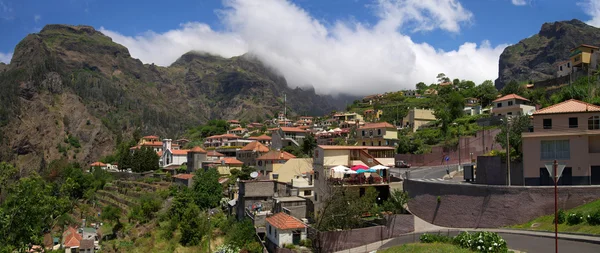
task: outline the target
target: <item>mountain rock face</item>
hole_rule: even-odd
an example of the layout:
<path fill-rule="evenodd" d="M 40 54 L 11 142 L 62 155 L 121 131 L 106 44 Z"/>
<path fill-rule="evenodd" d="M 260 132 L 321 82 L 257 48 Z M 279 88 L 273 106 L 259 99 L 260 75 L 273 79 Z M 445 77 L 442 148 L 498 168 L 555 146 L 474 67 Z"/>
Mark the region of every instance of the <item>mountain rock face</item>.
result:
<path fill-rule="evenodd" d="M 51 161 L 62 158 L 87 164 L 111 153 L 118 142 L 129 138 L 137 128 L 144 134 L 152 134 L 177 138 L 189 127 L 214 119 L 264 120 L 283 110 L 283 94 L 287 94 L 287 106 L 293 113 L 314 115 L 328 113 L 341 107 L 339 99 L 316 95 L 314 89 L 289 89 L 285 79 L 250 55 L 245 55 L 228 59 L 201 53 L 191 52 L 184 55 L 169 67 L 162 67 L 144 64 L 130 55 L 127 48 L 114 42 L 108 37 L 88 26 L 49 25 L 36 34 L 30 34 L 16 46 L 10 65 L 0 65 L 0 161 L 9 161 L 26 170 L 37 170 L 46 166 Z"/>
<path fill-rule="evenodd" d="M 520 82 L 525 81 L 537 81 L 546 80 L 554 77 L 557 70 L 557 63 L 569 59 L 570 50 L 581 44 L 586 44 L 598 46 L 600 43 L 600 29 L 586 24 L 575 19 L 570 21 L 565 21 L 543 24 L 539 33 L 523 40 L 516 44 L 508 47 L 504 50 L 500 57 L 499 64 L 499 76 L 495 82 L 496 88 L 501 89 L 509 82 L 513 80 Z"/>

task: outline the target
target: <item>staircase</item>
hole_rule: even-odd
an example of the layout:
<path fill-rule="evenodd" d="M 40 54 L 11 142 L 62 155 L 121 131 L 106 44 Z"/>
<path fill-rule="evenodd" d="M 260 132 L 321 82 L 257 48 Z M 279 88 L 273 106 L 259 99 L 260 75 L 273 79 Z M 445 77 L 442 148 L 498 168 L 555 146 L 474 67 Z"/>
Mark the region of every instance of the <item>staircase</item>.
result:
<path fill-rule="evenodd" d="M 378 165 L 383 165 L 375 158 L 369 154 L 365 151 L 364 150 L 360 150 L 359 153 L 359 158 L 363 163 L 369 167 L 372 167 Z"/>

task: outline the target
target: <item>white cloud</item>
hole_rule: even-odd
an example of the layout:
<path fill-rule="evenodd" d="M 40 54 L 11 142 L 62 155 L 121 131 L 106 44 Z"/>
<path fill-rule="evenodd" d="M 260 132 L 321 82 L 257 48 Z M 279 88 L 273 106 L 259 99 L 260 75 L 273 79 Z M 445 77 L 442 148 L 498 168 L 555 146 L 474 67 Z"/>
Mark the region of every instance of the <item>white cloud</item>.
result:
<path fill-rule="evenodd" d="M 34 15 L 34 22 L 37 23 L 41 20 L 42 16 L 41 18 L 41 15 Z"/>
<path fill-rule="evenodd" d="M 0 62 L 5 62 L 3 63 L 9 64 L 13 54 L 11 53 L 13 52 L 5 53 L 0 52 Z"/>
<path fill-rule="evenodd" d="M 438 28 L 452 32 L 460 32 L 460 23 L 469 23 L 474 14 L 463 8 L 461 4 L 456 0 L 379 0 L 376 8 L 378 16 L 383 20 L 378 25 L 394 29 L 406 26 L 412 26 L 414 31 L 429 31 Z"/>
<path fill-rule="evenodd" d="M 526 5 L 528 3 L 527 0 L 512 0 L 512 3 L 513 5 L 522 6 Z"/>
<path fill-rule="evenodd" d="M 375 10 L 380 20 L 373 26 L 356 23 L 335 22 L 329 28 L 294 4 L 283 0 L 225 0 L 225 9 L 218 12 L 226 31 L 214 31 L 208 25 L 200 23 L 187 23 L 179 28 L 160 34 L 151 31 L 134 37 L 127 36 L 102 28 L 101 31 L 130 49 L 131 54 L 146 63 L 154 63 L 165 66 L 170 64 L 187 51 L 194 50 L 204 51 L 228 57 L 250 52 L 282 73 L 292 87 L 312 85 L 320 93 L 335 94 L 342 93 L 363 94 L 413 88 L 415 84 L 421 81 L 428 83 L 434 82 L 436 74 L 443 72 L 453 78 L 471 79 L 477 82 L 496 78 L 498 73 L 498 59 L 505 45 L 492 47 L 489 42 L 463 44 L 458 49 L 446 52 L 435 48 L 425 43 L 416 43 L 399 31 L 409 29 L 414 31 L 440 29 L 452 32 L 459 32 L 461 23 L 469 22 L 473 15 L 455 0 L 417 1 L 394 1 L 380 0 Z M 399 19 L 395 14 L 407 15 Z"/>
<path fill-rule="evenodd" d="M 583 10 L 586 14 L 592 17 L 592 19 L 587 21 L 586 23 L 593 26 L 598 27 L 600 27 L 600 0 L 584 0 L 586 1 L 579 2 L 576 4 L 583 8 Z"/>

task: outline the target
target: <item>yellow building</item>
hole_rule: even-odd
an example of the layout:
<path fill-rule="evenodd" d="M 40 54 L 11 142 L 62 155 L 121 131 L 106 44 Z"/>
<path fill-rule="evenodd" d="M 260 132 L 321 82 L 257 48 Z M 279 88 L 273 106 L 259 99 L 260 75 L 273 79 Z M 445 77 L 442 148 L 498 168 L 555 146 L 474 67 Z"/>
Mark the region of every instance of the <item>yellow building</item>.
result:
<path fill-rule="evenodd" d="M 363 116 L 366 121 L 378 121 L 383 113 L 383 111 L 381 110 L 368 109 L 363 112 Z"/>
<path fill-rule="evenodd" d="M 279 170 L 281 166 L 283 166 L 287 161 L 291 159 L 296 158 L 295 156 L 285 151 L 277 150 L 272 150 L 262 155 L 256 159 L 256 169 L 263 175 L 267 175 L 270 179 L 278 180 L 278 175 L 273 176 L 272 173 Z"/>
<path fill-rule="evenodd" d="M 291 183 L 293 179 L 297 176 L 301 176 L 304 174 L 312 171 L 313 162 L 311 158 L 291 158 L 283 164 L 273 164 L 272 170 L 269 174 L 269 179 L 274 180 L 285 183 Z"/>
<path fill-rule="evenodd" d="M 226 157 L 222 159 L 215 165 L 220 175 L 231 175 L 230 171 L 232 170 L 230 169 L 236 169 L 241 170 L 244 163 L 232 157 Z"/>
<path fill-rule="evenodd" d="M 356 130 L 356 136 L 358 144 L 364 146 L 395 146 L 398 141 L 398 133 L 396 127 L 386 122 L 379 123 L 368 123 L 361 127 Z"/>
<path fill-rule="evenodd" d="M 415 133 L 420 127 L 424 125 L 432 122 L 436 120 L 434 115 L 434 111 L 429 109 L 420 109 L 414 108 L 410 109 L 406 117 L 403 118 L 402 123 L 402 128 L 410 128 Z"/>
<path fill-rule="evenodd" d="M 584 67 L 584 65 L 588 65 L 591 69 L 595 69 L 596 63 L 596 58 L 595 56 L 599 48 L 594 46 L 583 44 L 571 50 L 570 59 L 573 67 Z"/>

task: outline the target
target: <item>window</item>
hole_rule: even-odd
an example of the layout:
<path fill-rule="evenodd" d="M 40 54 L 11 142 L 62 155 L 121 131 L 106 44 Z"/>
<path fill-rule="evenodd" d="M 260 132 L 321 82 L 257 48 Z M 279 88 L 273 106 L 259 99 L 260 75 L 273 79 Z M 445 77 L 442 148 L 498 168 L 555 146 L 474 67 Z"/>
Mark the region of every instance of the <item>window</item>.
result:
<path fill-rule="evenodd" d="M 552 129 L 552 119 L 543 119 L 543 129 Z"/>
<path fill-rule="evenodd" d="M 268 234 L 272 234 L 272 228 L 269 224 L 268 227 Z"/>
<path fill-rule="evenodd" d="M 312 191 L 310 190 L 304 190 L 304 196 L 310 196 Z"/>
<path fill-rule="evenodd" d="M 369 136 L 373 136 L 373 130 L 370 130 L 369 132 Z"/>
<path fill-rule="evenodd" d="M 567 68 L 568 68 L 572 67 L 570 66 L 570 62 L 567 63 Z"/>
<path fill-rule="evenodd" d="M 513 101 L 508 101 L 508 106 L 512 106 L 513 105 Z"/>
<path fill-rule="evenodd" d="M 499 108 L 503 107 L 502 106 L 502 103 L 500 102 L 501 103 L 497 103 L 496 107 Z"/>
<path fill-rule="evenodd" d="M 555 140 L 551 141 L 541 141 L 541 160 L 555 160 L 553 159 L 562 160 L 566 160 L 570 159 L 570 144 L 569 140 Z"/>
<path fill-rule="evenodd" d="M 381 146 L 381 141 L 379 141 L 378 144 L 378 146 Z"/>
<path fill-rule="evenodd" d="M 588 129 L 591 130 L 596 130 L 600 129 L 600 116 L 593 116 L 589 118 L 588 119 Z"/>
<path fill-rule="evenodd" d="M 570 117 L 569 120 L 569 128 L 578 128 L 578 118 L 576 117 Z"/>
<path fill-rule="evenodd" d="M 559 71 L 562 71 L 563 69 L 561 65 L 559 68 Z"/>
<path fill-rule="evenodd" d="M 381 135 L 381 129 L 376 130 L 378 131 L 378 135 Z"/>
<path fill-rule="evenodd" d="M 508 112 L 507 115 L 512 115 L 512 112 Z"/>
<path fill-rule="evenodd" d="M 365 131 L 363 130 L 362 132 L 362 136 L 365 136 Z"/>
<path fill-rule="evenodd" d="M 362 145 L 365 146 L 366 146 L 366 142 L 363 142 Z"/>

